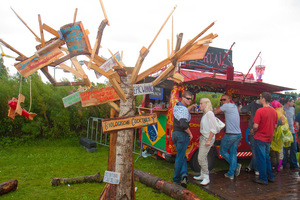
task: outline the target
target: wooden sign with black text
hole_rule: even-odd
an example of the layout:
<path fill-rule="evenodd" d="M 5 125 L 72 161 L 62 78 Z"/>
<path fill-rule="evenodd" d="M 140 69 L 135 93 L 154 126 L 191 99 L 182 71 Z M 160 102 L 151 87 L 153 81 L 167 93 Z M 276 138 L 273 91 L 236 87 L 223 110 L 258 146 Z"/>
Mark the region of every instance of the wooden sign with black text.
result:
<path fill-rule="evenodd" d="M 157 117 L 156 113 L 152 113 L 154 114 L 141 115 L 128 117 L 123 117 L 107 119 L 102 120 L 102 128 L 103 132 L 118 131 L 118 130 L 131 129 L 140 128 L 146 126 L 152 125 L 157 123 Z"/>

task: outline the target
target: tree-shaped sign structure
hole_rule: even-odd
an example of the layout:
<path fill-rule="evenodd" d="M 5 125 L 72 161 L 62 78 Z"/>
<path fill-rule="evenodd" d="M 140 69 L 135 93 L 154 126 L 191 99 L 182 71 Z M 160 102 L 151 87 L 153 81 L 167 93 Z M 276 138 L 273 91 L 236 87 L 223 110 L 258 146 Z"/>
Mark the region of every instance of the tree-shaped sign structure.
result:
<path fill-rule="evenodd" d="M 12 47 L 1 38 L 0 42 L 5 46 L 19 55 L 15 60 L 20 61 L 14 65 L 22 76 L 27 77 L 40 69 L 54 86 L 85 85 L 85 91 L 80 92 L 80 99 L 82 106 L 95 106 L 104 103 L 108 103 L 113 109 L 112 118 L 102 121 L 107 129 L 103 131 L 110 133 L 110 150 L 108 171 L 120 173 L 120 180 L 119 184 L 115 184 L 107 183 L 105 188 L 102 193 L 100 199 L 135 199 L 134 183 L 133 176 L 133 161 L 132 157 L 133 147 L 134 128 L 151 125 L 157 123 L 157 118 L 156 114 L 151 114 L 143 116 L 135 116 L 135 99 L 133 87 L 153 73 L 160 72 L 158 76 L 150 85 L 155 86 L 167 78 L 171 79 L 178 83 L 183 82 L 183 76 L 178 73 L 177 68 L 178 62 L 186 60 L 199 59 L 203 58 L 208 48 L 208 44 L 212 42 L 218 35 L 210 33 L 203 37 L 207 30 L 213 26 L 214 22 L 210 24 L 201 32 L 180 48 L 181 44 L 182 34 L 178 35 L 176 49 L 166 58 L 153 66 L 140 73 L 141 67 L 145 58 L 148 54 L 151 46 L 168 20 L 175 10 L 176 6 L 172 10 L 148 48 L 142 46 L 135 66 L 131 67 L 125 66 L 119 53 L 111 53 L 111 58 L 106 60 L 98 55 L 102 37 L 105 28 L 109 23 L 102 1 L 100 0 L 101 6 L 104 13 L 105 19 L 100 23 L 95 43 L 92 49 L 88 37 L 88 33 L 84 28 L 82 22 L 76 20 L 77 9 L 76 9 L 73 22 L 69 24 L 62 25 L 58 31 L 42 22 L 40 15 L 39 16 L 40 37 L 32 31 L 17 13 L 13 10 L 17 16 L 34 35 L 40 44 L 36 46 L 36 50 L 31 57 L 27 57 Z M 84 55 L 88 58 L 84 62 L 88 69 L 107 77 L 109 81 L 107 87 L 99 89 L 90 88 L 92 85 L 87 75 L 82 68 L 82 66 L 76 58 L 80 55 Z M 82 80 L 75 82 L 56 82 L 48 71 L 48 67 L 55 67 L 58 66 L 66 71 L 70 72 Z M 51 33 L 54 37 L 47 41 L 44 39 L 44 31 Z M 67 66 L 64 62 L 70 59 L 75 68 Z"/>

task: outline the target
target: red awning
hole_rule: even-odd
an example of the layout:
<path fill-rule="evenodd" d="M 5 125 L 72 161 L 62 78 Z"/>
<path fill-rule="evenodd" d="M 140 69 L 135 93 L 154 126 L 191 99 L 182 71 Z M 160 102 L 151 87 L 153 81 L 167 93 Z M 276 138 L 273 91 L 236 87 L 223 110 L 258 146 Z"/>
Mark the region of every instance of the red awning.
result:
<path fill-rule="evenodd" d="M 208 91 L 210 87 L 211 88 L 222 89 L 226 91 L 227 93 L 229 92 L 234 94 L 249 95 L 257 96 L 263 92 L 270 92 L 270 93 L 283 91 L 288 90 L 294 90 L 296 89 L 279 86 L 274 85 L 261 82 L 250 82 L 236 81 L 220 79 L 208 77 L 202 77 L 204 78 L 200 78 L 184 82 L 184 84 L 187 84 L 196 86 L 200 86 L 203 90 L 204 91 Z"/>

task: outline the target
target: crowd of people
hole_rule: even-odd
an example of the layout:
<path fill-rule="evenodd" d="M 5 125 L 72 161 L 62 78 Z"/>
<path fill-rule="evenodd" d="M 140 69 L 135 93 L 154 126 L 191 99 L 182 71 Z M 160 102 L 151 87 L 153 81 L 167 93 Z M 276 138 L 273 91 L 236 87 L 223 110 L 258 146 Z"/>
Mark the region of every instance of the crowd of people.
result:
<path fill-rule="evenodd" d="M 277 101 L 272 99 L 272 95 L 267 92 L 263 92 L 258 99 L 240 108 L 239 109 L 229 95 L 223 94 L 220 100 L 222 106 L 213 109 L 211 101 L 207 98 L 202 98 L 199 103 L 199 107 L 203 114 L 200 124 L 200 132 L 198 160 L 201 170 L 199 176 L 193 176 L 194 179 L 200 181 L 200 185 L 206 185 L 210 183 L 207 156 L 210 149 L 213 145 L 215 141 L 215 136 L 218 132 L 218 124 L 215 115 L 220 113 L 224 113 L 226 126 L 224 137 L 221 139 L 221 143 L 219 151 L 223 158 L 228 162 L 229 166 L 228 172 L 223 175 L 232 180 L 240 174 L 242 166 L 237 160 L 237 148 L 242 138 L 242 134 L 240 126 L 240 112 L 245 112 L 250 113 L 249 125 L 247 130 L 252 153 L 252 158 L 249 164 L 244 170 L 248 172 L 254 170 L 256 177 L 252 180 L 257 183 L 266 185 L 270 182 L 274 182 L 274 173 L 288 167 L 292 170 L 299 170 L 299 165 L 297 161 L 297 145 L 295 128 L 298 132 L 300 124 L 300 112 L 295 118 L 294 99 L 291 97 L 286 99 L 284 105 Z M 177 152 L 175 163 L 175 170 L 173 182 L 186 188 L 188 181 L 187 159 L 185 155 L 189 142 L 193 136 L 189 128 L 189 122 L 191 118 L 190 110 L 191 112 L 198 104 L 191 104 L 192 96 L 192 92 L 186 91 L 182 94 L 182 100 L 175 105 L 173 111 L 174 121 L 172 139 L 175 145 Z"/>

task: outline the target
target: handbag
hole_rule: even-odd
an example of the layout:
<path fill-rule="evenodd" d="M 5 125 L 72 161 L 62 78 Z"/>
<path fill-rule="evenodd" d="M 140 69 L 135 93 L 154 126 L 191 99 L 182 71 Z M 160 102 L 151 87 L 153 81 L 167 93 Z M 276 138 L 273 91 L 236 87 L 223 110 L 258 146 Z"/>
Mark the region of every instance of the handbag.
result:
<path fill-rule="evenodd" d="M 218 133 L 225 127 L 225 125 L 220 119 L 216 117 L 216 129 Z"/>

